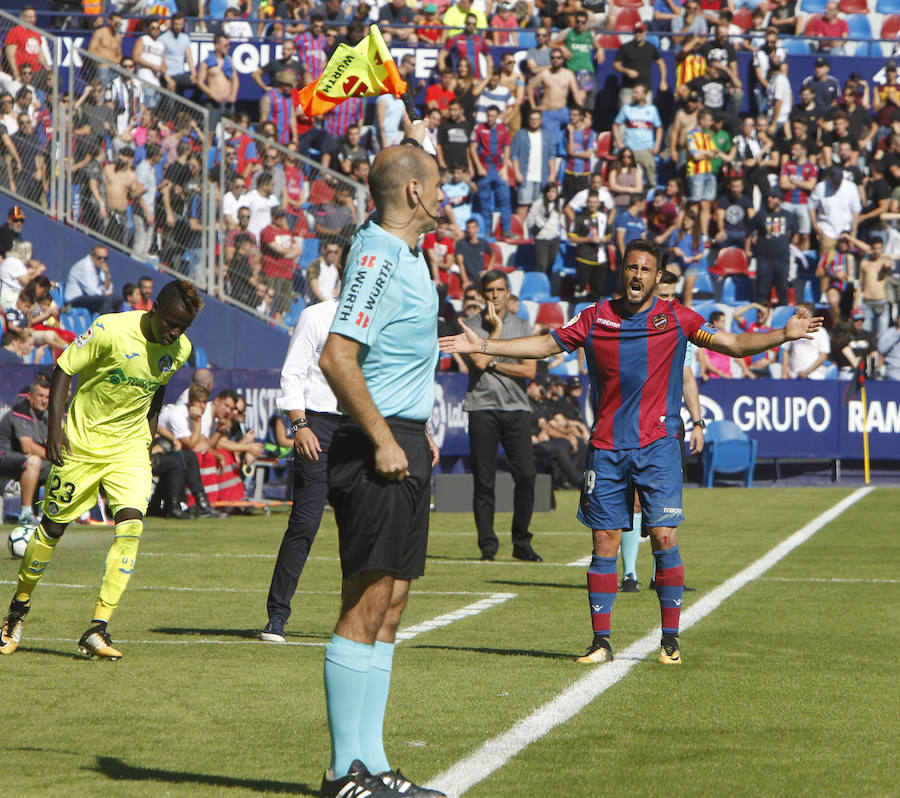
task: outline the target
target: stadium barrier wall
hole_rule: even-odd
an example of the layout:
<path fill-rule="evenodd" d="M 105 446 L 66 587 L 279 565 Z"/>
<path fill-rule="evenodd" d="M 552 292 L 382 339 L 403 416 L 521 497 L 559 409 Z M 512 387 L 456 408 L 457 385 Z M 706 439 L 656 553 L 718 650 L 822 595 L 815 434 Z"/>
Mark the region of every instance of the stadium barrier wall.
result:
<path fill-rule="evenodd" d="M 260 368 L 281 369 L 289 338 L 287 331 L 270 324 L 262 324 L 259 320 L 236 307 L 204 294 L 205 308 L 187 334 L 195 347 L 203 348 L 210 363 L 223 368 L 232 368 L 243 363 L 253 363 Z M 74 263 L 88 253 L 95 241 L 85 233 L 34 212 L 28 212 L 22 236 L 34 244 L 34 257 L 47 265 L 46 276 L 53 281 L 62 283 Z M 137 283 L 140 275 L 152 276 L 157 291 L 170 277 L 110 246 L 109 264 L 114 283 L 114 290 L 119 296 L 125 282 Z M 5 214 L 6 208 L 16 201 L 0 192 L 0 213 Z"/>
<path fill-rule="evenodd" d="M 702 386 L 701 397 L 704 418 L 709 421 L 726 419 L 735 422 L 759 443 L 758 457 L 764 459 L 862 459 L 862 406 L 858 400 L 845 401 L 849 383 L 836 381 L 767 380 L 745 381 L 719 380 Z M 436 439 L 444 458 L 468 455 L 467 415 L 462 408 L 467 380 L 464 374 L 439 374 L 436 378 L 435 408 L 431 417 Z M 244 395 L 248 403 L 247 424 L 262 437 L 280 391 L 280 369 L 236 369 L 215 369 L 216 389 L 231 388 Z M 900 460 L 900 390 L 894 382 L 871 382 L 868 386 L 868 420 L 871 457 L 878 460 Z M 35 370 L 33 366 L 5 367 L 0 374 L 0 411 L 5 411 L 18 390 L 28 384 Z M 173 377 L 166 395 L 173 399 L 189 384 L 192 370 L 185 367 Z M 682 414 L 689 429 L 690 419 L 684 408 Z"/>

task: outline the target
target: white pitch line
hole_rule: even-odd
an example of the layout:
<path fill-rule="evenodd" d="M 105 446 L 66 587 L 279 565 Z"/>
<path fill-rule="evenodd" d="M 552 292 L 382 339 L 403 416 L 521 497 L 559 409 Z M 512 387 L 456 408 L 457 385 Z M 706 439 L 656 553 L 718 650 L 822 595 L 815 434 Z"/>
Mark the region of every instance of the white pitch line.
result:
<path fill-rule="evenodd" d="M 643 660 L 660 645 L 658 627 L 619 653 L 614 661 L 599 667 L 595 667 L 552 700 L 515 724 L 511 729 L 484 743 L 478 750 L 435 777 L 429 785 L 456 798 L 492 774 L 528 746 L 573 717 L 592 701 L 627 675 L 633 666 Z M 740 589 L 759 577 L 875 488 L 868 487 L 858 489 L 780 543 L 756 561 L 693 603 L 681 616 L 681 631 L 686 630 L 704 618 Z"/>
<path fill-rule="evenodd" d="M 492 607 L 503 603 L 515 597 L 515 593 L 497 593 L 455 611 L 451 612 L 402 630 L 398 631 L 396 638 L 397 642 L 406 641 L 426 632 L 446 626 L 458 620 L 476 615 Z"/>
<path fill-rule="evenodd" d="M 433 630 L 447 626 L 456 621 L 476 615 L 516 597 L 516 593 L 482 593 L 423 591 L 414 595 L 464 596 L 462 595 L 482 595 L 486 597 L 453 612 L 444 614 L 407 628 L 399 630 L 396 636 L 396 643 L 405 642 Z M 264 641 L 252 639 L 234 640 L 212 640 L 206 639 L 184 640 L 125 640 L 117 638 L 117 643 L 128 645 L 146 644 L 157 645 L 239 645 L 243 644 L 282 645 L 309 647 L 324 647 L 326 642 L 303 642 L 287 641 L 283 644 L 274 644 Z M 53 638 L 29 637 L 28 640 L 40 642 L 73 642 L 66 638 Z M 88 586 L 55 584 L 56 587 L 80 588 Z M 15 584 L 7 581 L 0 581 L 0 584 Z"/>
<path fill-rule="evenodd" d="M 267 594 L 267 589 L 242 589 L 222 587 L 156 586 L 152 585 L 129 585 L 128 591 L 165 591 L 188 592 L 214 592 Z M 429 595 L 438 596 L 476 596 L 491 597 L 499 595 L 488 591 L 445 591 L 411 590 L 409 594 L 419 596 Z M 46 588 L 79 589 L 96 590 L 98 585 L 72 584 L 41 581 L 41 587 Z M 341 595 L 341 590 L 326 591 L 296 590 L 295 595 Z M 17 585 L 16 580 L 0 580 L 0 585 Z"/>
<path fill-rule="evenodd" d="M 900 579 L 858 578 L 787 578 L 765 577 L 758 581 L 770 582 L 791 583 L 823 583 L 827 584 L 838 583 L 863 584 L 896 584 L 900 583 Z"/>
<path fill-rule="evenodd" d="M 592 559 L 592 555 L 588 555 L 572 562 L 566 563 L 566 567 L 586 567 L 590 565 Z"/>

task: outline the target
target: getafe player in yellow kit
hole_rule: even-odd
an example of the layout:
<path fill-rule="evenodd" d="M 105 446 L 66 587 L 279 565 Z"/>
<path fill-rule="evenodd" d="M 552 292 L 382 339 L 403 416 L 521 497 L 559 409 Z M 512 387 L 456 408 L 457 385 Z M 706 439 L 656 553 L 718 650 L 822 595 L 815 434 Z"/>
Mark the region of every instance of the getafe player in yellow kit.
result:
<path fill-rule="evenodd" d="M 45 487 L 42 521 L 28 544 L 10 608 L 0 627 L 0 654 L 12 654 L 19 645 L 24 619 L 30 609 L 32 592 L 42 577 L 66 526 L 96 504 L 98 488 L 102 483 L 115 521 L 115 538 L 108 554 L 92 621 L 79 642 L 79 650 L 88 656 L 114 660 L 123 656 L 113 645 L 106 628 L 133 571 L 152 483 L 149 445 L 155 433 L 166 385 L 175 371 L 185 363 L 193 347 L 184 334 L 203 306 L 193 284 L 176 279 L 162 288 L 151 310 L 102 315 L 63 352 L 51 379 L 47 452 L 52 464 Z M 62 421 L 72 376 L 78 374 L 78 385 L 63 429 Z"/>

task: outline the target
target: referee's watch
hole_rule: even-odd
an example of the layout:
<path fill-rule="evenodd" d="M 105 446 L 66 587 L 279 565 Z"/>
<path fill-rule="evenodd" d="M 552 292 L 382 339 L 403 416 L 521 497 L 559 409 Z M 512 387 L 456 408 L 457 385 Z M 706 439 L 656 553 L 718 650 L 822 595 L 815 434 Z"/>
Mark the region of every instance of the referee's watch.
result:
<path fill-rule="evenodd" d="M 699 419 L 697 420 L 692 420 L 692 423 L 694 427 L 698 427 L 702 429 L 706 429 L 706 423 L 703 419 Z"/>
<path fill-rule="evenodd" d="M 304 417 L 298 419 L 291 424 L 291 431 L 295 433 L 304 428 L 308 428 L 309 426 L 308 420 Z"/>

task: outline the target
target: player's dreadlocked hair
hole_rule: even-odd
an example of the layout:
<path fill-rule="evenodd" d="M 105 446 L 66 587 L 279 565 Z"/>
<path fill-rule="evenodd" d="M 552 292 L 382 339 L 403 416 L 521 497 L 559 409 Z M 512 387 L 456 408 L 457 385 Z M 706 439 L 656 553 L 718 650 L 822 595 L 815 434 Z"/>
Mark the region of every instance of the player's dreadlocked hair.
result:
<path fill-rule="evenodd" d="M 199 295 L 193 283 L 180 279 L 176 279 L 163 286 L 157 297 L 157 301 L 163 304 L 180 304 L 195 317 L 199 314 L 203 307 L 203 300 Z"/>

